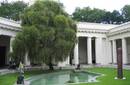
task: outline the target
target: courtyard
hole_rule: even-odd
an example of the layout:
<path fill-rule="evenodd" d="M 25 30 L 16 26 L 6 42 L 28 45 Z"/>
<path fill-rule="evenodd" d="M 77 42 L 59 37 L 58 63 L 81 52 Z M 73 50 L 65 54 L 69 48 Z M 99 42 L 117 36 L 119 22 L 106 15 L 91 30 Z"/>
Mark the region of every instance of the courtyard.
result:
<path fill-rule="evenodd" d="M 82 8 L 78 7 L 75 7 L 75 11 L 71 14 L 70 14 L 65 10 L 64 5 L 61 0 L 39 0 L 33 1 L 29 3 L 25 3 L 22 1 L 13 2 L 9 2 L 6 0 L 2 1 L 0 7 L 0 68 L 0 85 L 62 85 L 130 85 L 130 32 L 130 17 L 129 13 L 130 9 L 130 5 L 124 4 L 120 11 L 118 10 L 108 11 L 103 9 L 86 7 Z"/>

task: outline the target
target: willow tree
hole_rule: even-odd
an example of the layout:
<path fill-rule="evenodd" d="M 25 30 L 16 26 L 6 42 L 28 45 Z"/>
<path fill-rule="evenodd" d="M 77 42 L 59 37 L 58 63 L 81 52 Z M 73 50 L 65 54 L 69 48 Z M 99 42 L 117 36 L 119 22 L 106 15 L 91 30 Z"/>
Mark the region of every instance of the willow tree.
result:
<path fill-rule="evenodd" d="M 32 5 L 30 7 L 26 8 L 23 14 L 22 15 L 22 31 L 17 35 L 15 41 L 14 39 L 13 48 L 14 56 L 17 56 L 17 59 L 21 59 L 25 57 L 23 56 L 27 53 L 29 58 L 31 62 L 36 63 L 44 63 L 49 64 L 51 65 L 54 60 L 56 62 L 63 61 L 67 58 L 71 51 L 75 43 L 76 39 L 76 25 L 74 22 L 64 10 L 63 5 L 60 3 L 59 3 L 52 1 L 48 1 L 44 0 L 46 1 L 37 1 Z"/>

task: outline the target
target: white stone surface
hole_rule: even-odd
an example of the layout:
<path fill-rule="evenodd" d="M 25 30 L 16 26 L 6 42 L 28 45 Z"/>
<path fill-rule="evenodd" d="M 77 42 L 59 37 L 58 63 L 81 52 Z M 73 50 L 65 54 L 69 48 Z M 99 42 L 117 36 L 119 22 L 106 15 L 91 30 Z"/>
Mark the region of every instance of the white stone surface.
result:
<path fill-rule="evenodd" d="M 28 53 L 26 53 L 25 56 L 25 61 L 24 59 L 25 63 L 24 61 L 25 66 L 30 66 L 30 61 L 28 57 Z"/>
<path fill-rule="evenodd" d="M 74 63 L 75 65 L 79 64 L 79 55 L 78 46 L 78 42 L 77 42 L 74 49 Z"/>
<path fill-rule="evenodd" d="M 106 24 L 98 23 L 94 23 L 84 22 L 81 22 L 77 23 L 77 28 L 80 29 L 97 29 L 104 30 L 108 30 L 115 27 L 120 26 L 118 25 Z"/>
<path fill-rule="evenodd" d="M 116 65 L 117 61 L 117 51 L 116 44 L 116 40 L 111 41 L 113 42 L 113 63 L 115 63 Z"/>
<path fill-rule="evenodd" d="M 124 37 L 122 40 L 122 49 L 123 61 L 124 64 L 127 64 L 127 48 L 126 39 Z"/>
<path fill-rule="evenodd" d="M 103 60 L 102 54 L 103 56 L 102 47 L 102 42 L 103 42 L 101 37 L 97 37 L 96 40 L 96 63 L 99 64 L 104 63 L 102 62 Z"/>
<path fill-rule="evenodd" d="M 10 52 L 13 52 L 12 44 L 15 38 L 16 37 L 10 37 Z"/>
<path fill-rule="evenodd" d="M 88 49 L 87 47 L 88 54 L 87 52 L 88 56 L 88 64 L 92 64 L 92 41 L 91 37 L 88 37 L 87 41 L 87 45 Z"/>
<path fill-rule="evenodd" d="M 66 60 L 62 62 L 58 62 L 58 66 L 61 67 L 63 67 L 69 65 L 70 59 L 69 55 Z"/>

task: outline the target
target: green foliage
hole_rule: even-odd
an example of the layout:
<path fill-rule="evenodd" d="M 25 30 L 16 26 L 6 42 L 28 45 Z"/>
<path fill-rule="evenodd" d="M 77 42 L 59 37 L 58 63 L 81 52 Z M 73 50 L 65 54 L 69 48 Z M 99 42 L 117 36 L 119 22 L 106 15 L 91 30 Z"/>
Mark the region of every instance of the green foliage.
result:
<path fill-rule="evenodd" d="M 3 2 L 1 3 L 0 10 L 0 17 L 4 17 L 10 19 L 16 20 L 16 21 L 20 20 L 20 15 L 23 11 L 26 6 L 27 8 L 27 4 L 21 1 L 18 1 L 16 2 L 9 3 L 5 2 L 7 3 Z"/>
<path fill-rule="evenodd" d="M 106 12 L 103 18 L 103 21 L 105 21 L 110 24 L 120 24 L 125 21 L 124 20 L 124 19 L 122 15 L 120 15 L 122 14 L 118 12 L 120 11 L 115 10 L 112 12 Z"/>
<path fill-rule="evenodd" d="M 64 11 L 63 6 L 61 3 L 59 3 L 52 1 L 37 1 L 35 4 L 27 8 L 26 9 L 23 13 L 22 16 L 22 31 L 17 35 L 13 45 L 14 57 L 18 56 L 20 58 L 24 59 L 24 55 L 27 53 L 32 63 L 44 63 L 48 64 L 53 62 L 54 61 L 56 62 L 65 60 L 67 58 L 71 51 L 74 46 L 76 39 L 76 25 L 73 20 L 69 17 L 67 13 Z M 17 52 L 18 51 L 20 52 Z"/>
<path fill-rule="evenodd" d="M 56 26 L 57 27 L 62 28 L 63 27 L 64 28 L 69 26 L 68 21 L 64 15 L 56 15 L 54 19 L 54 23 Z"/>
<path fill-rule="evenodd" d="M 15 60 L 18 61 L 22 60 L 25 52 L 25 45 L 23 39 L 24 41 L 24 36 L 21 36 L 24 34 L 20 33 L 16 36 L 16 40 L 12 42 L 14 43 L 12 44 L 14 52 L 12 53 L 12 57 L 13 56 Z M 21 45 L 22 43 L 22 47 Z M 15 56 L 16 57 L 14 57 L 14 56 Z M 19 62 L 17 62 L 17 63 L 18 63 Z"/>
<path fill-rule="evenodd" d="M 124 22 L 124 20 L 123 16 L 119 11 L 115 10 L 111 12 L 104 10 L 98 9 L 96 8 L 92 9 L 88 7 L 86 7 L 82 9 L 80 8 L 76 8 L 75 12 L 73 14 L 73 19 L 78 20 L 76 21 L 90 22 L 103 23 L 101 22 L 105 23 L 114 24 L 119 24 L 123 22 Z M 130 14 L 126 14 L 126 10 L 124 13 L 124 15 L 128 15 L 127 16 Z M 127 11 L 128 9 L 125 8 L 128 8 L 129 7 L 124 8 L 126 9 Z"/>
<path fill-rule="evenodd" d="M 126 21 L 130 21 L 130 5 L 125 5 L 122 9 L 122 13 L 125 20 Z"/>
<path fill-rule="evenodd" d="M 21 32 L 17 34 L 16 38 L 13 42 L 13 56 L 17 62 L 21 61 L 25 61 L 24 60 L 25 53 L 29 52 L 29 56 L 32 56 L 32 58 L 30 59 L 35 60 L 34 57 L 34 55 L 35 57 L 38 50 L 36 49 L 38 49 L 38 45 L 36 44 L 40 44 L 38 42 L 39 35 L 39 31 L 33 26 L 29 26 L 31 27 L 24 27 Z"/>
<path fill-rule="evenodd" d="M 73 19 L 80 21 L 93 22 L 101 22 L 101 21 L 105 14 L 105 10 L 95 9 L 97 8 L 92 9 L 88 7 L 86 7 L 82 9 L 78 8 L 77 8 L 73 14 Z"/>

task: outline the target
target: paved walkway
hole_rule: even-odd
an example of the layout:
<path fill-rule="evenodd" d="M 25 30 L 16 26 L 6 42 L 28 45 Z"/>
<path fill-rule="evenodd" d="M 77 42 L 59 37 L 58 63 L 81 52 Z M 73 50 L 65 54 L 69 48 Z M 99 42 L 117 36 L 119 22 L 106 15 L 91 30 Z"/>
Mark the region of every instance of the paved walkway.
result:
<path fill-rule="evenodd" d="M 113 68 L 117 68 L 117 65 L 110 64 L 108 65 L 81 65 L 81 68 L 87 68 L 100 67 L 106 67 Z M 16 70 L 2 69 L 0 69 L 0 75 L 2 75 L 10 73 L 15 73 L 16 71 Z M 69 66 L 69 65 L 65 67 L 62 67 L 62 69 L 75 69 L 77 67 L 75 66 Z M 123 65 L 123 69 L 127 69 L 130 70 L 130 65 Z M 35 69 L 41 69 L 41 67 L 32 67 L 33 69 L 37 68 Z M 57 69 L 59 69 L 59 67 L 54 67 Z"/>
<path fill-rule="evenodd" d="M 0 75 L 2 75 L 10 73 L 15 73 L 17 71 L 13 70 L 5 69 L 0 69 Z"/>
<path fill-rule="evenodd" d="M 107 65 L 81 65 L 81 68 L 86 68 L 99 67 L 104 67 L 113 68 L 117 68 L 117 65 L 111 64 Z M 127 69 L 130 70 L 130 65 L 123 65 L 123 69 Z"/>

